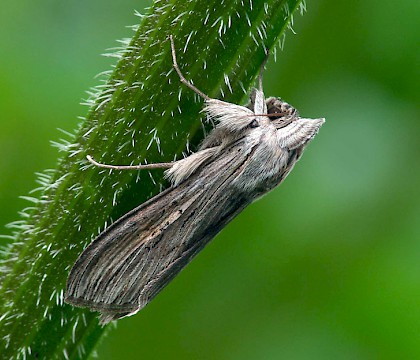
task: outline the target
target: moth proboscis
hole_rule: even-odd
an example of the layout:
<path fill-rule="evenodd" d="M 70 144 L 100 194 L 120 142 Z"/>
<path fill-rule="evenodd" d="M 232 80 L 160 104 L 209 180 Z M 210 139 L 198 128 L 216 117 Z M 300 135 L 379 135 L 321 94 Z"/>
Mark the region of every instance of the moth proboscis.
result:
<path fill-rule="evenodd" d="M 258 89 L 252 89 L 248 106 L 242 106 L 210 98 L 187 81 L 178 67 L 174 43 L 171 35 L 170 40 L 174 68 L 179 76 L 181 82 L 203 98 L 205 103 L 204 111 L 217 124 L 204 140 L 197 152 L 176 162 L 133 166 L 120 166 L 100 164 L 88 156 L 88 160 L 97 166 L 120 170 L 125 169 L 142 169 L 167 168 L 165 174 L 171 181 L 171 187 L 142 204 L 120 218 L 104 231 L 83 251 L 72 268 L 68 277 L 65 301 L 70 304 L 100 312 L 100 322 L 104 324 L 117 319 L 134 314 L 144 307 L 166 286 L 221 229 L 248 205 L 281 183 L 290 172 L 306 146 L 314 137 L 325 120 L 301 118 L 295 108 L 278 98 L 270 97 L 265 99 L 262 86 L 262 74 L 265 63 L 261 66 Z"/>

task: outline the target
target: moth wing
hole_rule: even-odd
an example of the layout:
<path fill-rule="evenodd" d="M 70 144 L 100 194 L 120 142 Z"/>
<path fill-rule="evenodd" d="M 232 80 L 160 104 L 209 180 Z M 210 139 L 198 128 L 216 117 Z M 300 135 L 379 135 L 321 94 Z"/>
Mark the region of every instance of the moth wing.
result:
<path fill-rule="evenodd" d="M 246 197 L 241 195 L 232 186 L 232 182 L 246 159 L 236 156 L 235 152 L 231 151 L 202 168 L 180 184 L 161 193 L 119 219 L 95 239 L 80 256 L 71 270 L 67 284 L 66 302 L 77 306 L 86 307 L 101 312 L 101 322 L 106 323 L 112 320 L 135 313 L 141 309 L 190 262 L 195 255 L 235 216 L 251 201 Z"/>
<path fill-rule="evenodd" d="M 119 219 L 99 235 L 83 252 L 79 257 L 71 270 L 67 281 L 66 302 L 76 306 L 88 307 L 93 310 L 101 311 L 105 314 L 120 314 L 116 318 L 136 312 L 139 306 L 135 293 L 129 291 L 139 292 L 141 290 L 129 286 L 132 279 L 137 278 L 150 264 L 148 257 L 154 241 L 158 239 L 159 233 L 162 229 L 158 227 L 165 214 L 173 212 L 177 203 L 175 193 L 170 189 L 165 191 L 136 208 Z"/>

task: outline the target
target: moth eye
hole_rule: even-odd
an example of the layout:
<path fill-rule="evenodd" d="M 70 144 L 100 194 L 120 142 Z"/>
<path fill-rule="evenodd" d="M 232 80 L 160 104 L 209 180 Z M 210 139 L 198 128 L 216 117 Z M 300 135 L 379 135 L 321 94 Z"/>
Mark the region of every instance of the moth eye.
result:
<path fill-rule="evenodd" d="M 284 116 L 285 118 L 286 114 L 282 112 L 277 112 L 279 113 L 275 113 L 275 115 L 273 115 L 269 116 L 270 121 L 276 121 L 283 122 L 284 120 Z"/>
<path fill-rule="evenodd" d="M 249 125 L 250 128 L 255 128 L 259 126 L 258 122 L 254 119 Z"/>

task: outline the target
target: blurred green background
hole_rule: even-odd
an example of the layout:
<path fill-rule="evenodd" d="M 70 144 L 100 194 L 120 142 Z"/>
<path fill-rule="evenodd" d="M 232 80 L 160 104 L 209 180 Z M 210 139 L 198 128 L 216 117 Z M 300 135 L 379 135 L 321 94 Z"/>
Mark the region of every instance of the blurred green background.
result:
<path fill-rule="evenodd" d="M 326 117 L 327 123 L 283 185 L 247 209 L 234 221 L 145 309 L 136 316 L 121 320 L 98 347 L 99 359 L 145 358 L 151 359 L 420 359 L 420 141 L 419 66 L 420 62 L 418 17 L 420 6 L 418 0 L 391 2 L 371 0 L 344 2 L 330 0 L 308 1 L 305 17 L 295 16 L 294 29 L 297 35 L 288 32 L 284 50 L 269 64 L 265 79 L 266 94 L 280 96 L 298 108 L 303 117 Z M 133 15 L 133 8 L 142 12 L 152 1 L 126 0 L 119 1 L 79 0 L 71 1 L 23 0 L 18 2 L 3 2 L 0 14 L 0 219 L 1 233 L 9 233 L 4 224 L 17 219 L 17 212 L 29 203 L 18 198 L 36 187 L 34 172 L 54 167 L 58 154 L 48 143 L 61 137 L 57 127 L 70 131 L 76 127 L 78 116 L 87 112 L 79 103 L 88 87 L 98 84 L 93 75 L 109 68 L 113 61 L 98 55 L 116 44 L 114 39 L 130 36 L 132 31 L 124 27 L 139 21 Z"/>

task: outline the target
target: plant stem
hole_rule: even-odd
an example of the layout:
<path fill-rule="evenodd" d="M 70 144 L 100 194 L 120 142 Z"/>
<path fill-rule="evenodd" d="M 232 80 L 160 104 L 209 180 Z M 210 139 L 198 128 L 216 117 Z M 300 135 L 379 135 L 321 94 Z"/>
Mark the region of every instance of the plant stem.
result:
<path fill-rule="evenodd" d="M 64 153 L 55 172 L 40 174 L 41 188 L 39 198 L 24 220 L 13 224 L 15 231 L 15 240 L 2 261 L 0 317 L 0 352 L 5 359 L 32 357 L 40 358 L 87 358 L 104 331 L 98 324 L 96 314 L 64 304 L 64 289 L 68 272 L 79 254 L 104 226 L 159 192 L 166 185 L 161 170 L 121 171 L 95 168 L 84 159 L 88 154 L 103 163 L 124 165 L 157 162 L 168 162 L 181 157 L 183 152 L 195 148 L 204 135 L 200 118 L 202 100 L 181 84 L 172 64 L 168 35 L 173 34 L 180 69 L 198 88 L 211 97 L 223 97 L 226 101 L 239 102 L 254 79 L 265 56 L 264 47 L 271 49 L 276 45 L 286 29 L 292 14 L 299 7 L 301 0 L 227 1 L 205 0 L 183 1 L 156 0 L 130 41 L 121 51 L 115 54 L 119 59 L 116 68 L 103 85 L 98 87 L 89 102 L 90 109 L 86 118 L 74 136 L 67 142 L 58 145 Z"/>

